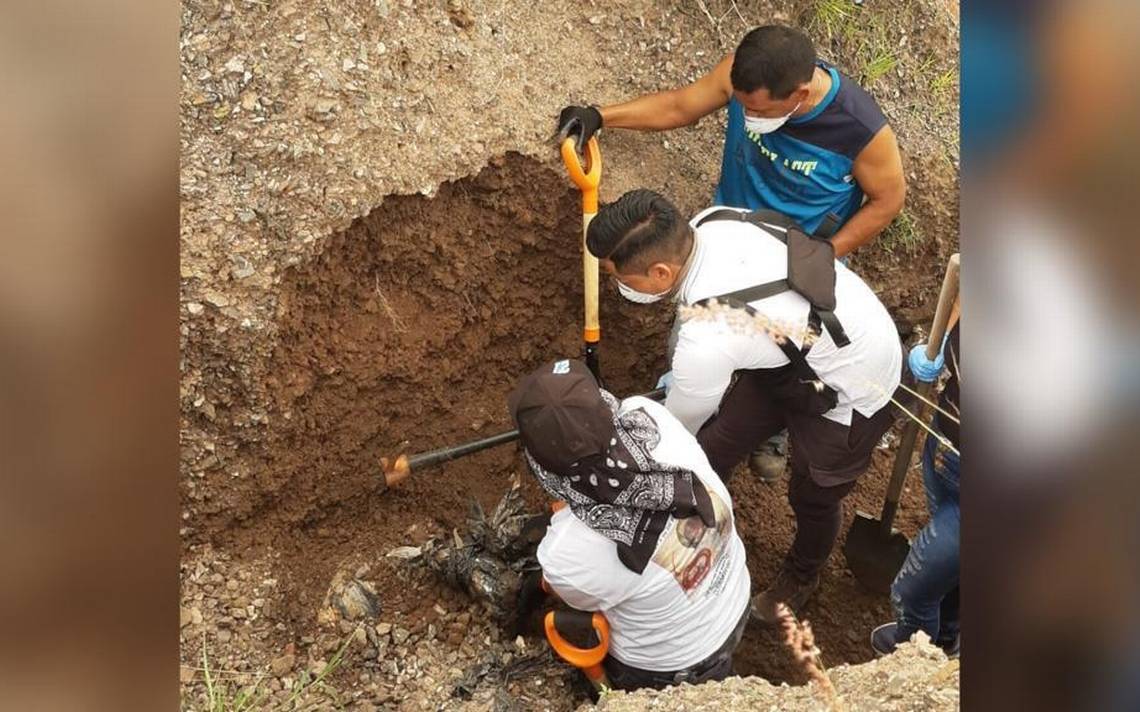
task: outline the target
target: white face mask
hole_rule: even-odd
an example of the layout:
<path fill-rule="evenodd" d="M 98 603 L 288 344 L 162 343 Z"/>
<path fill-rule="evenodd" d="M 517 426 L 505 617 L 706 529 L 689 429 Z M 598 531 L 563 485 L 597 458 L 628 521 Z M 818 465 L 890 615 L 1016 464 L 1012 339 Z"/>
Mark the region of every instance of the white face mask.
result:
<path fill-rule="evenodd" d="M 779 117 L 771 118 L 748 116 L 744 115 L 745 130 L 752 133 L 765 134 L 775 131 L 779 128 L 798 110 L 800 103 L 797 103 L 793 110 L 786 115 Z"/>
<path fill-rule="evenodd" d="M 655 294 L 651 294 L 640 292 L 620 281 L 616 281 L 619 291 L 624 298 L 634 303 L 643 304 L 648 304 L 656 302 L 662 299 L 668 294 L 668 290 Z"/>

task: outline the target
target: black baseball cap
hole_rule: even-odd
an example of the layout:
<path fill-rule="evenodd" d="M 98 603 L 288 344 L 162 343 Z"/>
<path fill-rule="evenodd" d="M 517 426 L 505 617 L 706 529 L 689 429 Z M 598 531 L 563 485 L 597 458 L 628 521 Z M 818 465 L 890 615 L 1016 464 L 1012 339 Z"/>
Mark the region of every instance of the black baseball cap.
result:
<path fill-rule="evenodd" d="M 585 457 L 604 454 L 615 435 L 614 414 L 602 396 L 595 378 L 581 361 L 565 359 L 549 362 L 522 378 L 508 398 L 510 412 L 520 432 L 520 440 L 533 457 L 544 467 L 556 473 L 566 473 Z"/>

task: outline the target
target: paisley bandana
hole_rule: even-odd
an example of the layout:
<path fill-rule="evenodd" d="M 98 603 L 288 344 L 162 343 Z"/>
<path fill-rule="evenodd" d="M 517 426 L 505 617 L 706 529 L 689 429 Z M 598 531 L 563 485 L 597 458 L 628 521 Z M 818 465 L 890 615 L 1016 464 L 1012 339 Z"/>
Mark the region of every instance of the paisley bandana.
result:
<path fill-rule="evenodd" d="M 714 510 L 709 494 L 697 476 L 689 470 L 657 462 L 649 455 L 661 440 L 656 421 L 643 409 L 637 408 L 618 415 L 620 403 L 611 393 L 601 389 L 602 397 L 613 412 L 615 435 L 605 453 L 584 458 L 564 473 L 554 473 L 540 465 L 530 453 L 526 452 L 528 464 L 543 488 L 553 498 L 567 502 L 574 516 L 616 544 L 619 558 L 626 567 L 637 573 L 642 573 L 653 555 L 660 536 L 670 516 L 680 519 L 698 515 L 707 527 L 715 526 Z"/>

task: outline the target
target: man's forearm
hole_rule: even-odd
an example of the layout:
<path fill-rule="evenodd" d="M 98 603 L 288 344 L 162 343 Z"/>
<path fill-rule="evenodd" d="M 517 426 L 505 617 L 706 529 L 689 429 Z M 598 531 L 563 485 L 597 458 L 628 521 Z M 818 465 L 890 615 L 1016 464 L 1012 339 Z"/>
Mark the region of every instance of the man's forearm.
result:
<path fill-rule="evenodd" d="M 603 119 L 603 126 L 607 128 L 620 128 L 657 131 L 678 128 L 690 123 L 679 109 L 673 91 L 667 91 L 642 96 L 630 101 L 600 108 Z"/>
<path fill-rule="evenodd" d="M 844 257 L 863 245 L 869 242 L 885 229 L 901 210 L 901 205 L 892 204 L 884 204 L 884 201 L 869 200 L 837 231 L 832 240 L 837 259 Z"/>

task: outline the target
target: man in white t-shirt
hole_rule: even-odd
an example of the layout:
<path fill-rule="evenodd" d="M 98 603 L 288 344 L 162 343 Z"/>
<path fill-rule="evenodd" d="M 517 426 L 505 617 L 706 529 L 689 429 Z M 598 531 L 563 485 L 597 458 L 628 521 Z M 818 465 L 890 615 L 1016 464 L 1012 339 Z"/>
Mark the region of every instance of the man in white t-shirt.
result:
<path fill-rule="evenodd" d="M 603 664 L 611 685 L 622 690 L 723 679 L 731 673 L 731 659 L 748 619 L 750 584 L 743 545 L 735 529 L 731 498 L 691 433 L 660 404 L 639 396 L 620 401 L 602 389 L 582 362 L 563 360 L 547 364 L 522 379 L 508 400 L 530 468 L 551 499 L 567 503 L 555 513 L 537 552 L 544 581 L 557 596 L 576 610 L 603 612 L 611 628 L 610 652 Z"/>
<path fill-rule="evenodd" d="M 889 402 L 901 379 L 902 347 L 889 313 L 866 284 L 782 215 L 713 207 L 686 224 L 668 200 L 652 191 L 635 189 L 601 210 L 588 229 L 587 245 L 627 299 L 643 304 L 670 297 L 679 303 L 682 318 L 672 359 L 672 380 L 665 405 L 696 437 L 722 481 L 760 443 L 787 427 L 792 447 L 788 497 L 797 521 L 795 538 L 777 580 L 753 600 L 753 616 L 775 625 L 777 604 L 783 601 L 797 611 L 818 587 L 819 573 L 833 549 L 842 521 L 842 501 L 869 465 L 874 448 L 893 420 Z M 797 260 L 809 251 L 823 270 L 804 269 L 804 274 L 826 274 L 824 287 L 835 303 L 822 308 L 788 286 L 789 244 L 795 243 Z"/>

